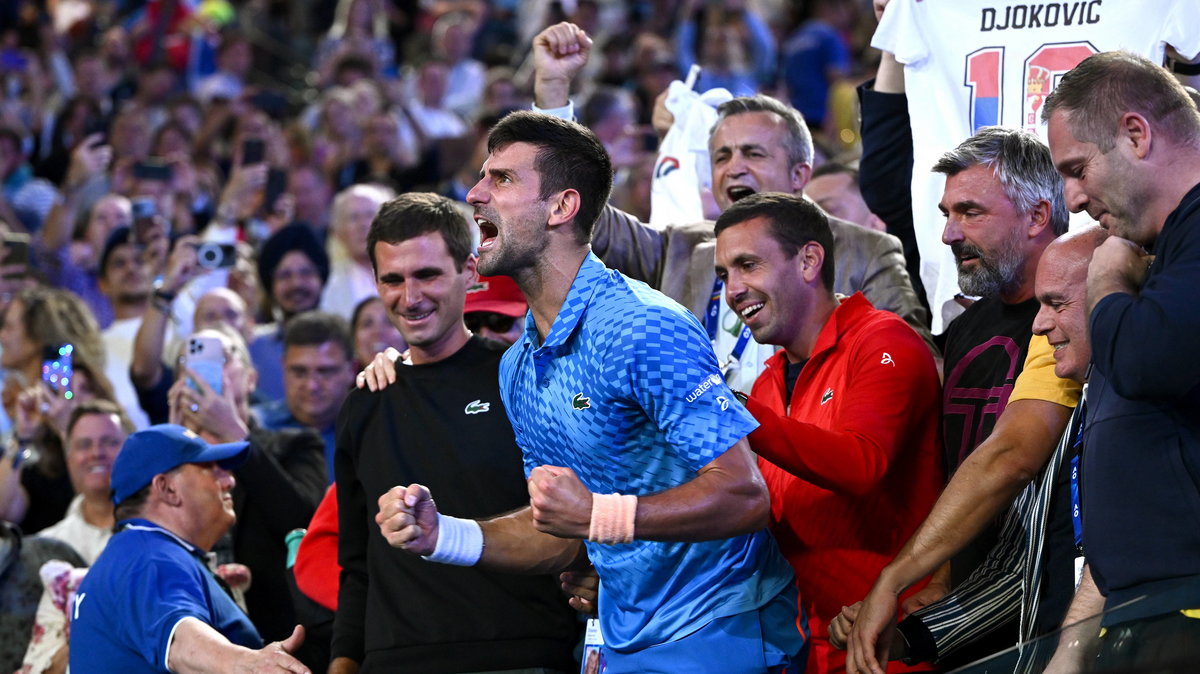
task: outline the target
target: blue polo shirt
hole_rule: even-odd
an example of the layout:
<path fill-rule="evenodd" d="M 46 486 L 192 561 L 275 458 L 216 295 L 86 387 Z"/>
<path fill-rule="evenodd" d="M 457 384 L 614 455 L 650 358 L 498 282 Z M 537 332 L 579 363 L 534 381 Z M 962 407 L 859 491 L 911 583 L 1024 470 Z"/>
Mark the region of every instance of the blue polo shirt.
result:
<path fill-rule="evenodd" d="M 205 552 L 144 518 L 121 521 L 124 528 L 113 536 L 80 585 L 71 610 L 70 669 L 77 674 L 92 672 L 167 672 L 166 659 L 168 645 L 176 625 L 184 618 L 194 617 L 210 625 L 235 644 L 257 649 L 263 646 L 261 638 L 247 617 L 217 582 L 204 563 Z"/>
<path fill-rule="evenodd" d="M 722 378 L 706 332 L 688 311 L 660 293 L 607 267 L 589 252 L 543 345 L 530 314 L 523 338 L 505 353 L 500 369 L 502 397 L 524 456 L 526 474 L 539 464 L 571 467 L 591 492 L 647 495 L 680 486 L 758 426 L 751 415 L 737 402 Z M 792 581 L 792 571 L 765 530 L 732 538 L 696 543 L 637 541 L 627 545 L 587 544 L 588 553 L 602 580 L 598 609 L 605 642 L 614 651 L 633 651 L 682 638 L 716 618 L 758 609 Z"/>

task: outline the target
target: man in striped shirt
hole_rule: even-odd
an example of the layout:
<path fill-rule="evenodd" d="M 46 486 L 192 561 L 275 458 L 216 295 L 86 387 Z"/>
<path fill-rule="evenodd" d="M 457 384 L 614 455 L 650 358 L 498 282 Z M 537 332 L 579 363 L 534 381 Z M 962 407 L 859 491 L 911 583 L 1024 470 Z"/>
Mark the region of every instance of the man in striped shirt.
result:
<path fill-rule="evenodd" d="M 1005 515 L 998 540 L 983 563 L 967 579 L 942 599 L 912 613 L 897 626 L 902 639 L 892 640 L 891 658 L 908 662 L 939 661 L 1018 616 L 1022 642 L 1058 629 L 1079 580 L 1080 567 L 1072 563 L 1082 555 L 1072 516 L 1074 501 L 1071 494 L 1073 458 L 1080 454 L 1079 431 L 1086 413 L 1082 402 L 1075 409 L 1042 475 L 1024 489 Z M 1035 334 L 1045 336 L 1054 349 L 1056 376 L 1084 383 L 1091 355 L 1085 306 L 1087 270 L 1093 251 L 1109 236 L 1102 228 L 1092 227 L 1063 235 L 1047 247 L 1038 267 L 1034 292 L 1041 306 L 1032 326 Z M 831 642 L 844 644 L 862 603 L 846 608 L 830 627 Z M 1050 654 L 1036 650 L 1023 652 L 1020 667 L 1029 667 Z"/>

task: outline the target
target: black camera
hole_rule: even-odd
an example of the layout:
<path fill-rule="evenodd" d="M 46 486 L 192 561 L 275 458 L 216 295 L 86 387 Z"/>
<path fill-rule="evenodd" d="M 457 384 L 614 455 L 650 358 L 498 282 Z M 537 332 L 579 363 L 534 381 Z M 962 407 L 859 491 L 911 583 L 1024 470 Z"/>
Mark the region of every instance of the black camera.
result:
<path fill-rule="evenodd" d="M 230 268 L 235 266 L 237 256 L 235 244 L 207 242 L 197 246 L 197 261 L 200 266 L 207 269 L 213 269 Z"/>

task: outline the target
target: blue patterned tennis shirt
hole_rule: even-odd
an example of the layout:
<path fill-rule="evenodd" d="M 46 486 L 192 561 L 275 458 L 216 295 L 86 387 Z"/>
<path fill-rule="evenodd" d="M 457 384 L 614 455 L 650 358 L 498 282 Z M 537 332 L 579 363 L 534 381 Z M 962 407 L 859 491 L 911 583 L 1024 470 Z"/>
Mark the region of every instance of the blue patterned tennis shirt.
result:
<path fill-rule="evenodd" d="M 531 314 L 527 316 L 525 335 L 505 353 L 500 369 L 502 396 L 524 457 L 526 474 L 539 465 L 570 466 L 592 493 L 653 494 L 684 484 L 758 425 L 734 397 L 720 375 L 708 336 L 693 315 L 666 296 L 607 267 L 592 253 L 587 255 L 543 344 Z M 603 545 L 586 542 L 588 553 L 602 580 L 598 612 L 606 645 L 616 651 L 633 651 L 683 638 L 714 619 L 758 609 L 790 585 L 793 573 L 766 530 L 729 538 L 693 543 L 636 540 L 628 545 Z"/>

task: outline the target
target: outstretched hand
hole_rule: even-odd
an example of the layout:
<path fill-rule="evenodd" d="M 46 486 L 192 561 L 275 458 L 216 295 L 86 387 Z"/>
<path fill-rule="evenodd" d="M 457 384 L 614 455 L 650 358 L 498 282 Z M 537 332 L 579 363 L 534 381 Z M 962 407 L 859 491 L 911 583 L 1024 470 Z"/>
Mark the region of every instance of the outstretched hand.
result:
<path fill-rule="evenodd" d="M 263 672 L 291 672 L 295 674 L 311 674 L 310 670 L 292 655 L 296 652 L 303 643 L 305 636 L 305 629 L 300 625 L 296 625 L 291 635 L 283 641 L 273 642 L 254 652 L 254 656 L 237 670 L 254 673 Z"/>

